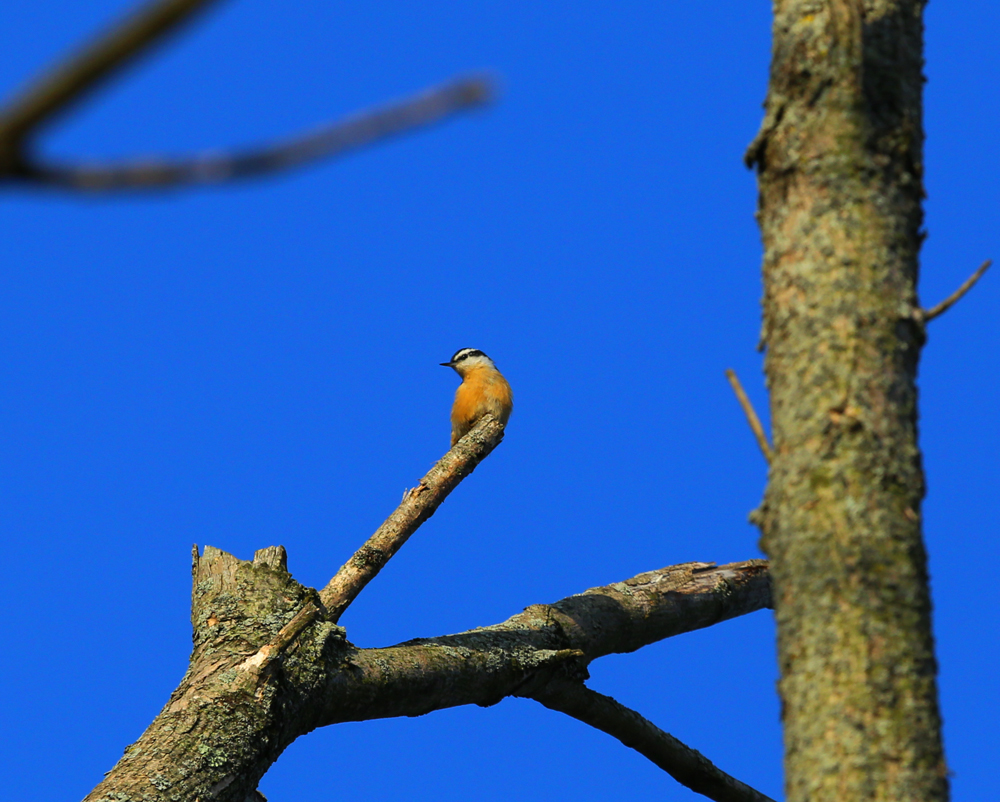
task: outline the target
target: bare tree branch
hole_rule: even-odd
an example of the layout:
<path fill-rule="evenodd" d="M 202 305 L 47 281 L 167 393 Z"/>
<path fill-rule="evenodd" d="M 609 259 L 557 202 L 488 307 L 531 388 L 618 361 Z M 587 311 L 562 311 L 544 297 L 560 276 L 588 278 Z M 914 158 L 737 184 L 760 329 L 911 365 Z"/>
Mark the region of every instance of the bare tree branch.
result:
<path fill-rule="evenodd" d="M 530 696 L 549 709 L 556 710 L 617 738 L 622 744 L 637 751 L 689 789 L 717 802 L 775 802 L 772 799 L 724 772 L 703 755 L 662 730 L 638 713 L 609 697 L 587 688 L 583 683 L 567 679 L 556 678 Z"/>
<path fill-rule="evenodd" d="M 487 103 L 493 95 L 492 81 L 482 76 L 457 78 L 398 101 L 358 113 L 287 139 L 235 152 L 212 151 L 190 157 L 156 157 L 105 163 L 81 164 L 40 161 L 30 153 L 30 140 L 42 125 L 67 108 L 150 47 L 216 0 L 157 0 L 142 7 L 38 79 L 0 111 L 0 179 L 73 191 L 146 190 L 235 180 L 284 170 L 351 151 L 388 137 L 433 124 L 457 112 Z"/>
<path fill-rule="evenodd" d="M 421 715 L 430 711 L 465 704 L 491 705 L 510 695 L 531 696 L 557 673 L 584 674 L 588 663 L 612 653 L 628 653 L 670 637 L 700 629 L 771 606 L 771 586 L 767 563 L 759 559 L 719 566 L 709 563 L 685 563 L 641 574 L 624 581 L 591 589 L 551 604 L 535 604 L 502 623 L 453 635 L 409 641 L 392 647 L 356 650 L 347 658 L 350 670 L 335 678 L 336 687 L 326 695 L 321 725 L 386 717 Z"/>
<path fill-rule="evenodd" d="M 207 184 L 249 178 L 289 169 L 354 150 L 395 135 L 433 124 L 462 110 L 487 103 L 493 94 L 490 82 L 483 76 L 459 79 L 427 89 L 400 101 L 357 113 L 290 139 L 235 153 L 212 153 L 176 160 L 156 158 L 95 165 L 65 165 L 22 162 L 12 178 L 55 188 L 82 191 L 149 190 L 196 184 Z"/>
<path fill-rule="evenodd" d="M 772 461 L 773 453 L 766 434 L 751 402 L 744 390 L 735 372 L 731 369 L 726 369 L 726 375 L 742 408 L 759 447 L 768 463 Z"/>
<path fill-rule="evenodd" d="M 992 260 L 986 259 L 980 266 L 958 289 L 947 298 L 930 309 L 921 310 L 920 317 L 924 322 L 931 320 L 939 316 L 949 309 L 956 303 L 973 287 L 989 268 L 992 264 Z"/>
<path fill-rule="evenodd" d="M 66 109 L 118 69 L 124 66 L 151 46 L 217 0 L 157 0 L 141 7 L 76 53 L 32 83 L 0 113 L 0 149 L 17 150 L 26 137 L 40 125 Z"/>
<path fill-rule="evenodd" d="M 493 415 L 486 415 L 420 480 L 417 487 L 407 491 L 398 507 L 369 539 L 337 573 L 320 593 L 320 599 L 327 609 L 328 620 L 336 622 L 361 591 L 379 572 L 423 522 L 427 520 L 450 493 L 502 441 L 504 427 Z"/>
<path fill-rule="evenodd" d="M 345 631 L 311 609 L 319 599 L 316 591 L 298 584 L 287 572 L 284 550 L 278 547 L 259 550 L 251 563 L 207 546 L 201 556 L 194 554 L 192 605 L 194 647 L 187 673 L 158 716 L 87 798 L 93 802 L 110 798 L 161 798 L 168 787 L 172 798 L 243 802 L 269 767 L 294 739 L 322 725 L 418 714 L 465 704 L 491 705 L 510 695 L 529 695 L 558 676 L 585 674 L 587 662 L 613 652 L 629 652 L 661 639 L 771 606 L 770 579 L 766 562 L 755 560 L 723 566 L 694 563 L 668 567 L 545 605 L 534 605 L 500 624 L 455 635 L 413 641 L 387 648 L 359 649 L 346 640 Z"/>

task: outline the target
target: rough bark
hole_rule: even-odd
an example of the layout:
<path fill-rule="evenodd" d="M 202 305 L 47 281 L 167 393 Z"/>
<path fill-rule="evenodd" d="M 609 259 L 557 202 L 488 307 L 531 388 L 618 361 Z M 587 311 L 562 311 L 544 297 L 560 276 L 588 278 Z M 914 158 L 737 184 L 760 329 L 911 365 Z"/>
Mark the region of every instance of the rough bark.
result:
<path fill-rule="evenodd" d="M 924 483 L 917 441 L 916 370 L 924 333 L 915 291 L 922 218 L 922 2 L 879 0 L 776 0 L 772 66 L 763 127 L 747 155 L 759 170 L 759 218 L 765 250 L 763 330 L 775 452 L 763 505 L 755 515 L 774 574 L 785 745 L 786 791 L 789 802 L 860 800 L 944 800 L 947 790 L 936 689 L 927 570 L 920 515 Z"/>
<path fill-rule="evenodd" d="M 396 716 L 415 716 L 462 704 L 491 705 L 510 695 L 526 693 L 554 676 L 585 677 L 588 662 L 608 653 L 632 651 L 657 640 L 717 623 L 771 605 L 767 563 L 757 560 L 718 567 L 703 562 L 672 566 L 546 605 L 534 605 L 501 624 L 456 635 L 412 641 L 385 649 L 358 649 L 346 640 L 344 629 L 328 621 L 315 590 L 298 585 L 285 568 L 285 550 L 278 546 L 259 551 L 249 563 L 208 546 L 201 557 L 195 551 L 192 602 L 194 645 L 189 669 L 158 717 L 87 798 L 90 802 L 218 800 L 240 802 L 252 794 L 264 772 L 295 738 L 323 725 Z"/>
<path fill-rule="evenodd" d="M 208 546 L 202 556 L 194 554 L 192 609 L 194 644 L 189 669 L 163 710 L 88 797 L 88 802 L 192 802 L 241 802 L 251 796 L 265 771 L 294 739 L 322 725 L 397 716 L 414 716 L 462 704 L 491 705 L 510 695 L 526 695 L 554 677 L 585 677 L 588 662 L 606 654 L 632 651 L 652 642 L 770 606 L 770 584 L 766 562 L 755 560 L 723 566 L 695 563 L 669 567 L 570 597 L 551 605 L 534 605 L 501 624 L 445 637 L 417 640 L 382 649 L 359 649 L 346 640 L 344 629 L 330 622 L 316 591 L 298 584 L 287 572 L 284 548 L 273 547 L 259 551 L 250 563 Z"/>

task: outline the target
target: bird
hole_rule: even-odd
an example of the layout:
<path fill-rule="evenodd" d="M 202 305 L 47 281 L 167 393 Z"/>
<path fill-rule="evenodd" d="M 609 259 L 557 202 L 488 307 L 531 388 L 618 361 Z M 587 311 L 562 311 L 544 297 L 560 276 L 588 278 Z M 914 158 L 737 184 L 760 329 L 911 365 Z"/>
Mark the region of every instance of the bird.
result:
<path fill-rule="evenodd" d="M 451 439 L 452 448 L 485 414 L 494 414 L 505 427 L 513 407 L 513 397 L 511 387 L 490 358 L 481 350 L 470 348 L 461 348 L 448 361 L 439 365 L 454 368 L 463 381 L 457 389 L 451 413 L 452 434 Z"/>

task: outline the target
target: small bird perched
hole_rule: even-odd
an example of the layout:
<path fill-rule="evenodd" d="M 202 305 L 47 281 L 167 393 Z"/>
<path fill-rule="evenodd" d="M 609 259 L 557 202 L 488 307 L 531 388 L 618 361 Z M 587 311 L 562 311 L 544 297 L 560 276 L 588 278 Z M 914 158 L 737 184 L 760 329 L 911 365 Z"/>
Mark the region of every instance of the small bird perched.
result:
<path fill-rule="evenodd" d="M 513 408 L 513 398 L 510 386 L 489 357 L 479 349 L 463 348 L 456 352 L 449 362 L 439 364 L 454 369 L 463 380 L 457 390 L 451 414 L 452 431 L 451 442 L 452 448 L 485 414 L 493 414 L 505 426 Z"/>

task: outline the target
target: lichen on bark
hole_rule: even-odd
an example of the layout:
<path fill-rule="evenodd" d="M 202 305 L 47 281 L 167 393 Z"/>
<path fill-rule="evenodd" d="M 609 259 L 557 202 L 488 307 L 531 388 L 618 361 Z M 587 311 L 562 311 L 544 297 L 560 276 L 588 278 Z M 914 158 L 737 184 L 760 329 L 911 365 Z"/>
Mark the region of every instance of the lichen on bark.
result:
<path fill-rule="evenodd" d="M 684 564 L 644 573 L 618 584 L 593 589 L 549 605 L 534 605 L 504 622 L 468 632 L 413 641 L 387 648 L 362 649 L 350 644 L 315 590 L 300 585 L 288 574 L 282 547 L 263 549 L 248 563 L 208 546 L 202 556 L 195 555 L 192 616 L 196 641 L 188 672 L 160 714 L 87 799 L 91 802 L 245 802 L 259 799 L 254 788 L 267 769 L 294 739 L 320 726 L 394 716 L 415 716 L 461 704 L 491 705 L 510 695 L 528 695 L 555 677 L 584 678 L 589 662 L 609 653 L 633 651 L 643 645 L 769 606 L 772 600 L 767 565 L 758 559 L 729 565 Z"/>
<path fill-rule="evenodd" d="M 309 729 L 309 702 L 325 679 L 330 655 L 345 646 L 343 629 L 320 620 L 289 637 L 288 628 L 304 610 L 318 601 L 318 593 L 297 583 L 286 570 L 284 549 L 277 547 L 260 550 L 253 561 L 243 561 L 212 547 L 206 547 L 203 555 L 194 554 L 192 593 L 193 650 L 187 673 L 159 715 L 87 798 L 88 802 L 155 800 L 186 802 L 193 799 L 248 799 L 266 770 L 298 734 Z"/>
<path fill-rule="evenodd" d="M 759 218 L 764 246 L 763 338 L 775 452 L 763 505 L 756 515 L 774 578 L 786 754 L 786 788 L 790 802 L 856 799 L 889 800 L 944 800 L 947 792 L 937 701 L 926 562 L 919 517 L 924 483 L 917 437 L 917 363 L 924 336 L 915 293 L 922 220 L 922 2 L 778 0 L 775 4 L 774 49 L 764 125 L 747 154 L 759 174 Z"/>

